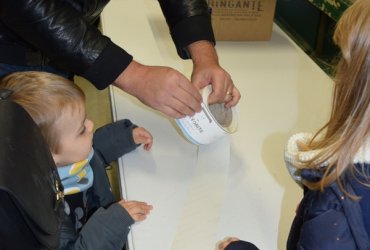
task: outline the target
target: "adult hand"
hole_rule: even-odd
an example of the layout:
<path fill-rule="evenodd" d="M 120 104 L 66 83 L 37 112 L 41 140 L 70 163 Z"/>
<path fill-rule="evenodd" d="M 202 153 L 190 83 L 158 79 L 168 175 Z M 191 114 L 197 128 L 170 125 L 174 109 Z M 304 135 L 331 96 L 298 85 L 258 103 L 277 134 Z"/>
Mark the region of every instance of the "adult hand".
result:
<path fill-rule="evenodd" d="M 122 200 L 118 202 L 130 215 L 133 219 L 135 221 L 143 221 L 147 216 L 149 214 L 153 207 L 144 202 L 134 201 L 128 201 Z"/>
<path fill-rule="evenodd" d="M 225 103 L 225 107 L 229 108 L 235 106 L 239 101 L 241 97 L 239 90 L 235 87 L 232 80 L 230 76 L 224 69 L 219 66 L 217 54 L 215 49 L 213 45 L 208 41 L 198 41 L 189 45 L 188 49 L 191 55 L 193 62 L 193 71 L 191 79 L 193 84 L 199 89 L 205 88 L 210 83 L 212 86 L 212 92 L 209 96 L 208 101 L 209 104 L 218 103 Z"/>
<path fill-rule="evenodd" d="M 144 144 L 144 149 L 148 151 L 149 150 L 151 149 L 153 142 L 153 137 L 149 131 L 142 127 L 137 127 L 133 129 L 133 137 L 135 144 Z"/>
<path fill-rule="evenodd" d="M 169 116 L 175 118 L 180 118 L 186 116 L 186 115 L 191 116 L 200 111 L 202 99 L 199 92 L 183 74 L 172 68 L 161 66 L 147 66 L 140 64 L 135 61 L 132 61 L 116 80 L 114 84 L 126 92 L 136 97 L 145 104 L 155 109 L 160 111 Z"/>

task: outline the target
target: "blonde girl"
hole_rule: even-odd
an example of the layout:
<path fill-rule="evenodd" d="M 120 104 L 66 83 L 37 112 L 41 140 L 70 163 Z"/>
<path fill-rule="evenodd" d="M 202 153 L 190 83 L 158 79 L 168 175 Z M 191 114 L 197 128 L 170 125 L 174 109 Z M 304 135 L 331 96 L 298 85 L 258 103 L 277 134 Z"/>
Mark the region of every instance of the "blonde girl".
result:
<path fill-rule="evenodd" d="M 341 57 L 336 70 L 333 101 L 331 115 L 327 124 L 315 134 L 305 133 L 296 134 L 289 139 L 285 154 L 285 159 L 290 173 L 295 181 L 299 183 L 304 189 L 304 197 L 297 211 L 288 241 L 288 249 L 370 249 L 369 237 L 370 233 L 370 0 L 357 0 L 351 7 L 346 10 L 338 22 L 334 35 L 334 40 L 341 50 Z"/>

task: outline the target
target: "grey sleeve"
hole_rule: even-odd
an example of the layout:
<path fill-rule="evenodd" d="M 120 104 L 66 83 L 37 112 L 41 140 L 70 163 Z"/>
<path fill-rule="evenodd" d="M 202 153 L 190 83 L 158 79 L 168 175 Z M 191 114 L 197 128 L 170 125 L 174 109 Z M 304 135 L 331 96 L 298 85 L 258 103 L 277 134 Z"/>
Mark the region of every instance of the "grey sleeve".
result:
<path fill-rule="evenodd" d="M 111 205 L 108 209 L 100 208 L 94 213 L 83 227 L 79 234 L 77 235 L 73 233 L 74 226 L 70 221 L 64 224 L 64 228 L 62 227 L 60 250 L 111 250 L 122 250 L 127 240 L 127 236 L 129 232 L 130 228 L 134 221 L 125 209 L 117 203 Z"/>
<path fill-rule="evenodd" d="M 116 160 L 120 157 L 129 152 L 135 149 L 139 146 L 134 141 L 132 132 L 137 126 L 127 119 L 123 119 L 106 125 L 96 130 L 93 139 L 93 147 L 96 154 L 97 152 L 108 166 L 112 161 Z"/>

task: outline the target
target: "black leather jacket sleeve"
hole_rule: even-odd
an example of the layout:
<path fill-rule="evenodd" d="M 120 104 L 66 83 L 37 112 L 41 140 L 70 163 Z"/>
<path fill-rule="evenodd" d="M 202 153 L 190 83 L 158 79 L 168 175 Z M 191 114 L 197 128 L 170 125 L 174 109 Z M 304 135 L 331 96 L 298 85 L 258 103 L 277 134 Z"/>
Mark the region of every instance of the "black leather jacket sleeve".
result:
<path fill-rule="evenodd" d="M 184 59 L 191 58 L 186 48 L 190 44 L 196 41 L 203 40 L 207 40 L 215 44 L 215 40 L 211 23 L 211 18 L 209 8 L 205 0 L 158 0 L 169 27 L 172 38 L 176 46 L 177 51 L 180 57 Z"/>
<path fill-rule="evenodd" d="M 0 19 L 2 24 L 9 30 L 8 34 L 13 33 L 13 38 L 19 45 L 22 41 L 45 54 L 54 64 L 75 74 L 81 75 L 91 81 L 96 87 L 100 89 L 104 88 L 114 81 L 117 77 L 127 66 L 132 61 L 132 56 L 112 42 L 109 38 L 105 36 L 94 26 L 92 21 L 102 10 L 107 1 L 90 1 L 96 3 L 96 6 L 88 6 L 90 10 L 80 10 L 70 3 L 74 1 L 52 0 L 0 0 Z M 85 5 L 80 5 L 86 8 L 88 0 Z"/>
<path fill-rule="evenodd" d="M 113 82 L 132 61 L 132 56 L 115 44 L 107 37 L 102 34 L 93 24 L 109 0 L 0 0 L 0 39 L 2 43 L 20 46 L 29 50 L 39 51 L 49 59 L 52 65 L 84 77 L 94 84 L 99 89 L 103 89 Z M 208 12 L 208 7 L 205 0 L 159 0 L 160 4 L 168 24 L 179 55 L 183 58 L 190 58 L 185 48 L 191 43 L 198 40 L 207 40 L 214 42 L 210 16 Z"/>

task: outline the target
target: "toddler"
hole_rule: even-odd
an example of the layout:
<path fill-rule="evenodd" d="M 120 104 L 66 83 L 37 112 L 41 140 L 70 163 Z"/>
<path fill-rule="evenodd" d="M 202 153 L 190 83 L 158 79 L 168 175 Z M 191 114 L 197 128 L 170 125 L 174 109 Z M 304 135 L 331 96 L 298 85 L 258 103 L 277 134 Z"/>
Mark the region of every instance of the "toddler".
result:
<path fill-rule="evenodd" d="M 138 127 L 126 119 L 104 126 L 93 133 L 93 123 L 86 117 L 85 104 L 85 97 L 81 89 L 71 81 L 60 76 L 44 72 L 21 72 L 11 74 L 3 79 L 0 84 L 0 88 L 11 90 L 12 94 L 7 98 L 23 107 L 30 115 L 38 126 L 49 147 L 64 187 L 65 213 L 60 236 L 60 249 L 123 249 L 130 227 L 134 222 L 144 220 L 153 207 L 144 202 L 123 200 L 116 202 L 110 188 L 109 182 L 104 168 L 117 158 L 143 144 L 146 151 L 151 148 L 153 139 L 151 134 L 142 127 Z"/>

